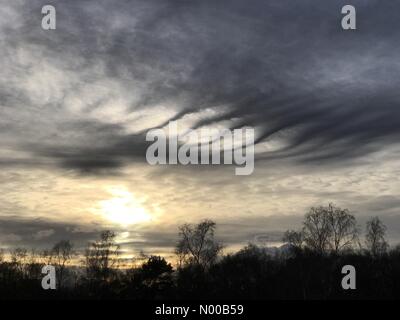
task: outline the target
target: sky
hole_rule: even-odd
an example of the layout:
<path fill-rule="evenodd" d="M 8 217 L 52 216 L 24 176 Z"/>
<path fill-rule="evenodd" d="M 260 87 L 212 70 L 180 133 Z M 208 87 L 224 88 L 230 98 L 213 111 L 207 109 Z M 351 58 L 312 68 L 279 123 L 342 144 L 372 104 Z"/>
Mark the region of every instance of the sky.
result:
<path fill-rule="evenodd" d="M 62 239 L 69 239 L 80 249 L 105 229 L 115 230 L 125 254 L 150 253 L 171 255 L 177 239 L 178 226 L 211 218 L 217 222 L 217 237 L 229 248 L 239 248 L 249 242 L 274 245 L 280 243 L 283 230 L 300 228 L 302 218 L 310 207 L 333 203 L 349 210 L 356 216 L 362 231 L 368 217 L 379 216 L 388 227 L 388 238 L 392 244 L 400 241 L 399 155 L 400 117 L 399 3 L 394 1 L 362 0 L 320 2 L 316 0 L 289 1 L 255 0 L 250 1 L 234 0 L 122 0 L 118 1 L 0 0 L 0 247 L 11 248 L 19 246 L 45 248 Z M 150 129 L 163 127 L 176 119 L 183 128 L 255 128 L 256 137 L 254 174 L 247 176 L 236 176 L 231 166 L 184 166 L 178 165 L 150 166 L 146 161 L 146 134 Z M 357 30 L 344 31 L 341 26 L 341 7 L 350 3 L 357 9 Z M 52 4 L 57 12 L 57 30 L 42 30 L 41 7 Z"/>

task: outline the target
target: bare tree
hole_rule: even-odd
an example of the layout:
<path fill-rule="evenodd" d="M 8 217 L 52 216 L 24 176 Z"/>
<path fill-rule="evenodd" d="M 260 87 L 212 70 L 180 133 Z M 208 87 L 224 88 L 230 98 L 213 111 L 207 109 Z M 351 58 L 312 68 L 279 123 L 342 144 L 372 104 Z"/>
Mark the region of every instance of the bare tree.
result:
<path fill-rule="evenodd" d="M 51 265 L 53 260 L 52 251 L 48 249 L 46 249 L 40 252 L 40 261 L 45 265 Z"/>
<path fill-rule="evenodd" d="M 303 229 L 305 240 L 306 245 L 313 250 L 321 254 L 326 253 L 329 247 L 329 239 L 331 235 L 331 232 L 329 220 L 327 218 L 327 208 L 322 206 L 318 207 L 312 207 L 309 212 L 305 215 L 305 219 L 303 223 Z"/>
<path fill-rule="evenodd" d="M 1 264 L 4 260 L 4 249 L 0 249 L 0 262 Z"/>
<path fill-rule="evenodd" d="M 62 240 L 60 241 L 54 245 L 50 253 L 51 255 L 51 260 L 56 266 L 58 270 L 58 278 L 59 286 L 62 287 L 63 285 L 64 277 L 66 268 L 66 264 L 71 260 L 74 254 L 73 250 L 73 246 L 69 240 Z"/>
<path fill-rule="evenodd" d="M 223 247 L 221 244 L 214 239 L 214 232 L 216 227 L 216 223 L 210 220 L 205 220 L 196 225 L 185 224 L 179 227 L 179 238 L 180 238 L 175 251 L 177 255 L 180 264 L 195 264 L 200 266 L 206 268 L 213 264 L 216 260 Z"/>
<path fill-rule="evenodd" d="M 284 235 L 282 240 L 285 242 L 287 242 L 290 246 L 296 250 L 298 250 L 302 248 L 304 241 L 304 234 L 302 230 L 298 231 L 292 230 L 287 230 Z"/>
<path fill-rule="evenodd" d="M 25 267 L 24 267 L 26 275 L 31 279 L 37 279 L 41 278 L 41 267 L 42 267 L 39 261 L 39 256 L 36 250 L 32 249 L 27 256 L 25 263 Z"/>
<path fill-rule="evenodd" d="M 340 251 L 351 247 L 358 242 L 358 232 L 355 217 L 349 213 L 348 209 L 342 209 L 330 203 L 327 207 L 322 206 L 318 207 L 313 207 L 305 217 L 304 226 L 303 230 L 306 244 L 312 249 L 320 253 L 325 253 L 330 250 L 338 254 Z"/>
<path fill-rule="evenodd" d="M 23 248 L 15 248 L 15 249 L 11 251 L 11 262 L 12 264 L 15 268 L 17 270 L 22 274 L 20 275 L 24 275 L 25 267 L 27 263 L 28 259 L 28 253 L 27 249 Z"/>
<path fill-rule="evenodd" d="M 386 227 L 378 217 L 374 217 L 367 221 L 366 230 L 366 246 L 374 256 L 379 256 L 387 252 L 388 247 L 389 247 L 387 242 L 385 239 Z"/>
<path fill-rule="evenodd" d="M 358 238 L 358 231 L 355 217 L 351 214 L 350 214 L 348 209 L 342 209 L 333 205 L 334 204 L 328 204 L 330 205 L 326 208 L 328 223 L 330 231 L 329 243 L 330 247 L 335 253 L 339 253 L 341 250 L 349 248 L 357 242 Z"/>
<path fill-rule="evenodd" d="M 107 280 L 112 273 L 113 269 L 117 267 L 120 246 L 116 243 L 115 238 L 116 236 L 114 232 L 110 231 L 103 231 L 100 235 L 100 240 L 90 243 L 88 248 L 85 253 L 85 261 L 88 277 L 101 280 Z"/>

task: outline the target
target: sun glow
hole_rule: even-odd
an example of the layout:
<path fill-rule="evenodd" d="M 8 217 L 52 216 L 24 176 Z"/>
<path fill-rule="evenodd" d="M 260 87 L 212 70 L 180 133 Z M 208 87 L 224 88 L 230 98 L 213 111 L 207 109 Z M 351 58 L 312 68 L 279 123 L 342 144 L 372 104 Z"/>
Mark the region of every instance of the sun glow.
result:
<path fill-rule="evenodd" d="M 150 214 L 149 214 L 135 196 L 124 187 L 114 187 L 109 189 L 109 191 L 112 196 L 112 198 L 105 200 L 99 202 L 100 207 L 100 211 L 104 218 L 105 218 L 111 222 L 116 223 L 123 225 L 129 225 L 149 221 L 151 218 Z"/>

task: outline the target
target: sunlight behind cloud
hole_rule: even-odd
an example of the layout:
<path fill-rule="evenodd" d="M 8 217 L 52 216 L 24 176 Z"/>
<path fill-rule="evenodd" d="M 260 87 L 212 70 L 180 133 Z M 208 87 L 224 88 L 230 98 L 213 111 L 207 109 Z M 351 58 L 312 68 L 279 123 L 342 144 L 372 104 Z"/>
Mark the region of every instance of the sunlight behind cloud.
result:
<path fill-rule="evenodd" d="M 99 202 L 99 207 L 101 215 L 108 221 L 122 225 L 128 225 L 145 222 L 150 220 L 151 218 L 150 214 L 143 208 L 139 200 L 130 192 L 124 187 L 112 187 L 107 190 L 112 196 L 112 198 L 105 200 Z"/>

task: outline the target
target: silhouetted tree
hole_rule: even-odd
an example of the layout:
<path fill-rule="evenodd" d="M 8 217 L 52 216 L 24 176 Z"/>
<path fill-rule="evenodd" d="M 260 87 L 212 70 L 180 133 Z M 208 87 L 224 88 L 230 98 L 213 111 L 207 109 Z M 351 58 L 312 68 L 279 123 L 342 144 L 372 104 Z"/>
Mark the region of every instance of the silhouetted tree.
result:
<path fill-rule="evenodd" d="M 114 232 L 108 230 L 104 231 L 100 234 L 100 240 L 90 243 L 85 253 L 85 262 L 87 274 L 89 279 L 103 280 L 107 280 L 110 276 L 112 272 L 113 268 L 117 267 L 119 251 L 119 245 L 116 243 L 115 238 L 116 236 Z"/>
<path fill-rule="evenodd" d="M 166 261 L 165 258 L 158 256 L 151 256 L 146 262 L 142 264 L 141 269 L 141 273 L 143 277 L 147 279 L 148 278 L 153 279 L 165 273 L 171 273 L 173 270 L 171 264 Z"/>
<path fill-rule="evenodd" d="M 366 245 L 369 250 L 373 256 L 380 256 L 386 253 L 388 248 L 388 244 L 385 239 L 386 227 L 378 217 L 374 217 L 367 221 L 366 230 Z"/>
<path fill-rule="evenodd" d="M 319 207 L 312 207 L 309 212 L 305 215 L 305 219 L 303 223 L 303 229 L 305 240 L 306 245 L 311 249 L 321 254 L 326 252 L 329 247 L 329 239 L 331 235 L 331 231 L 327 213 L 329 209 L 325 207 L 321 206 Z"/>
<path fill-rule="evenodd" d="M 52 263 L 57 267 L 58 271 L 58 277 L 57 279 L 60 287 L 64 286 L 63 285 L 64 277 L 66 268 L 66 264 L 71 260 L 74 254 L 73 250 L 73 246 L 69 240 L 61 240 L 53 246 L 52 251 L 51 249 Z"/>
<path fill-rule="evenodd" d="M 329 206 L 325 209 L 326 211 L 329 229 L 330 232 L 329 241 L 330 248 L 336 253 L 342 250 L 353 246 L 358 239 L 358 231 L 355 217 L 349 213 L 349 209 L 342 209 L 333 205 L 334 204 L 329 204 Z"/>
<path fill-rule="evenodd" d="M 179 227 L 179 238 L 180 238 L 175 251 L 178 257 L 179 263 L 180 265 L 191 264 L 195 264 L 200 266 L 205 269 L 212 265 L 216 260 L 223 247 L 219 242 L 214 239 L 214 232 L 216 227 L 216 223 L 210 220 L 205 220 L 196 225 L 185 224 Z"/>
<path fill-rule="evenodd" d="M 25 267 L 27 263 L 28 253 L 27 249 L 23 248 L 15 248 L 15 249 L 11 251 L 11 262 L 14 268 L 19 272 L 21 277 L 23 277 L 25 272 Z"/>
<path fill-rule="evenodd" d="M 349 213 L 348 209 L 342 209 L 331 204 L 326 207 L 323 206 L 311 208 L 310 212 L 306 214 L 303 229 L 305 241 L 308 247 L 319 253 L 325 253 L 331 250 L 335 253 L 338 253 L 342 250 L 349 248 L 355 244 L 358 238 L 358 232 L 355 217 Z"/>
<path fill-rule="evenodd" d="M 44 249 L 40 254 L 40 258 L 43 264 L 46 265 L 50 265 L 52 264 L 53 254 L 52 256 L 52 251 L 48 249 Z"/>
<path fill-rule="evenodd" d="M 157 297 L 163 297 L 173 285 L 173 280 L 171 276 L 173 271 L 171 264 L 166 261 L 163 257 L 157 256 L 151 256 L 141 267 L 138 271 L 139 281 L 140 279 L 143 288 L 147 296 Z M 164 296 L 165 299 L 168 296 Z"/>
<path fill-rule="evenodd" d="M 302 247 L 305 239 L 304 238 L 304 234 L 302 230 L 298 231 L 292 230 L 287 230 L 284 234 L 284 235 L 282 240 L 290 245 L 292 249 L 296 250 L 300 250 Z"/>

